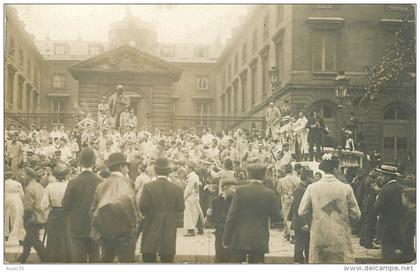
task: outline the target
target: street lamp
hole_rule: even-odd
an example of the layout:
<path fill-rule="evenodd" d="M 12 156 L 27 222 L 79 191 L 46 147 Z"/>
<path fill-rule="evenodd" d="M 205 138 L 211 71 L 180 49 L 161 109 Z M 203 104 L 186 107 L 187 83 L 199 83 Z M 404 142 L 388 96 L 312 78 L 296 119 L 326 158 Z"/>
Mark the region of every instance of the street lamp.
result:
<path fill-rule="evenodd" d="M 350 78 L 346 76 L 344 71 L 339 71 L 334 81 L 336 96 L 339 100 L 339 102 L 340 102 L 338 106 L 341 110 L 344 107 L 343 102 L 345 99 L 350 97 L 348 89 Z"/>
<path fill-rule="evenodd" d="M 336 95 L 339 101 L 338 110 L 339 108 L 338 125 L 337 134 L 339 142 L 338 143 L 338 149 L 343 148 L 344 139 L 343 134 L 343 118 L 344 120 L 343 113 L 344 105 L 342 105 L 346 102 L 351 101 L 348 88 L 349 87 L 350 77 L 346 76 L 344 71 L 339 71 L 334 81 L 334 84 Z"/>
<path fill-rule="evenodd" d="M 268 72 L 269 75 L 272 88 L 272 95 L 274 95 L 275 89 L 279 79 L 278 70 L 273 66 Z"/>

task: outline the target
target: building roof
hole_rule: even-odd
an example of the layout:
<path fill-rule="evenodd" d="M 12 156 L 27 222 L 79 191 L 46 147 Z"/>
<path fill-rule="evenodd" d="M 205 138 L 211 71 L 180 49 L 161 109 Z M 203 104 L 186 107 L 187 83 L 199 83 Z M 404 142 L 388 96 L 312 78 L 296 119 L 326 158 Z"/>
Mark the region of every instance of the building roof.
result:
<path fill-rule="evenodd" d="M 98 48 L 97 53 L 101 53 L 107 50 L 108 44 L 103 42 L 93 41 L 75 40 L 71 41 L 67 40 L 51 40 L 48 39 L 44 40 L 36 40 L 35 44 L 43 57 L 48 60 L 83 60 L 96 55 L 89 51 L 92 46 L 97 46 Z M 65 50 L 64 54 L 57 52 L 57 46 L 64 46 Z"/>

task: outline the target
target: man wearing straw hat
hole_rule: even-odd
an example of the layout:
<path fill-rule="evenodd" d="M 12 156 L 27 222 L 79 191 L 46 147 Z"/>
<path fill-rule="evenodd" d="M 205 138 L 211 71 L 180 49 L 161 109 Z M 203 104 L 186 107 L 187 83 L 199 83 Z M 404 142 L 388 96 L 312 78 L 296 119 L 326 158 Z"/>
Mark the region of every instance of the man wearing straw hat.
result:
<path fill-rule="evenodd" d="M 404 212 L 405 210 L 402 201 L 402 192 L 406 187 L 398 183 L 397 179 L 397 167 L 383 164 L 379 170 L 380 174 L 380 177 L 385 185 L 378 195 L 375 205 L 375 209 L 380 217 L 381 231 L 379 234 L 382 244 L 381 249 L 383 258 L 385 263 L 402 263 L 406 262 L 406 252 L 403 252 L 404 245 L 403 244 L 403 239 L 400 228 L 404 218 Z"/>

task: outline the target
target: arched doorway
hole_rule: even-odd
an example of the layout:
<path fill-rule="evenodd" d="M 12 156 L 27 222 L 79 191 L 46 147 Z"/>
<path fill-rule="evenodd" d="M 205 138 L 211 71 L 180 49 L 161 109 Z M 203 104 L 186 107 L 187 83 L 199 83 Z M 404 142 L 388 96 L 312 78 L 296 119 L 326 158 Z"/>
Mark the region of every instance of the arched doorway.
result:
<path fill-rule="evenodd" d="M 384 107 L 383 118 L 383 145 L 382 158 L 384 162 L 393 163 L 402 159 L 406 156 L 410 149 L 415 153 L 415 115 L 412 109 L 409 105 L 401 103 L 391 103 Z"/>

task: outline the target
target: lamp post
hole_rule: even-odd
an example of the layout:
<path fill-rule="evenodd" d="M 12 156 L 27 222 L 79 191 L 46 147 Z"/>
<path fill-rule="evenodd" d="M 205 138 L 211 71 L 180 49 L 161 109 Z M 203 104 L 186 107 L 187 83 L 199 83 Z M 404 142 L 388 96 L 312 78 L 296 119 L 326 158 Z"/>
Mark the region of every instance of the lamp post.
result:
<path fill-rule="evenodd" d="M 273 66 L 268 72 L 271 84 L 272 90 L 272 96 L 274 96 L 276 85 L 277 87 L 278 79 L 279 79 L 278 70 Z"/>
<path fill-rule="evenodd" d="M 348 86 L 349 88 L 350 77 L 346 76 L 344 71 L 339 71 L 334 81 L 334 85 L 336 94 L 336 96 L 339 102 L 338 109 L 338 122 L 337 137 L 339 141 L 337 146 L 339 149 L 344 147 L 342 145 L 344 141 L 343 136 L 343 122 L 344 116 L 343 118 L 344 105 L 351 101 Z"/>

